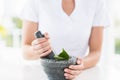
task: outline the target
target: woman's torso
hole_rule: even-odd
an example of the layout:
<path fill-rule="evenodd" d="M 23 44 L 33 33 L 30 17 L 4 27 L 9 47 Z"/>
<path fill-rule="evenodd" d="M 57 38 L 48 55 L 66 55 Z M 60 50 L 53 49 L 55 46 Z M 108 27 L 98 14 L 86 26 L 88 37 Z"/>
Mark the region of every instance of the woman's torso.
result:
<path fill-rule="evenodd" d="M 56 53 L 60 53 L 63 47 L 71 56 L 83 57 L 84 56 L 86 51 L 88 47 L 88 44 L 91 31 L 93 19 L 95 12 L 95 2 L 91 2 L 97 0 L 75 0 L 75 8 L 73 12 L 72 12 L 70 16 L 69 16 L 63 11 L 62 6 L 62 0 L 37 0 L 39 5 L 36 6 L 38 6 L 39 16 L 39 30 L 43 31 L 42 32 L 42 33 L 47 32 L 49 33 L 50 39 L 51 44 L 54 49 L 54 50 Z"/>

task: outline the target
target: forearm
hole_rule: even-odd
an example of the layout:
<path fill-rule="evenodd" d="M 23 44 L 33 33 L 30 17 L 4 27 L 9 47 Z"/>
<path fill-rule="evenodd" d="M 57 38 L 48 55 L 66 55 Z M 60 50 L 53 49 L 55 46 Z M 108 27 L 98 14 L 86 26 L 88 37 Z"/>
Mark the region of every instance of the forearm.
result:
<path fill-rule="evenodd" d="M 94 51 L 96 52 L 90 52 L 89 55 L 83 58 L 84 68 L 85 69 L 93 67 L 96 65 L 100 58 L 100 52 Z"/>
<path fill-rule="evenodd" d="M 101 26 L 94 26 L 91 31 L 91 33 L 89 41 L 89 52 L 88 56 L 84 57 L 83 60 L 85 69 L 92 67 L 94 67 L 96 65 L 100 58 L 101 50 L 102 43 L 103 33 L 103 27 Z"/>
<path fill-rule="evenodd" d="M 37 57 L 33 54 L 35 54 L 35 50 L 34 52 L 31 45 L 23 45 L 22 49 L 23 51 L 23 55 L 25 59 L 30 60 L 35 60 L 41 58 L 39 56 Z"/>

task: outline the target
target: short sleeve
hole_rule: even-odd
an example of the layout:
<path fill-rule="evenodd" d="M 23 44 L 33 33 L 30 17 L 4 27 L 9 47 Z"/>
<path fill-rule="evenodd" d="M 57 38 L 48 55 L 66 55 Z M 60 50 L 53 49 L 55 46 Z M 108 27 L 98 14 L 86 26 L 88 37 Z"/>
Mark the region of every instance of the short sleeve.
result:
<path fill-rule="evenodd" d="M 28 2 L 26 4 L 23 8 L 20 14 L 20 18 L 23 20 L 27 20 L 35 22 L 38 22 L 38 16 L 39 18 L 38 12 L 38 8 L 39 8 L 37 4 L 37 0 L 28 0 Z"/>
<path fill-rule="evenodd" d="M 95 14 L 93 19 L 93 23 L 92 26 L 94 27 L 101 26 L 106 27 L 110 26 L 110 19 L 106 6 L 104 1 L 102 0 L 98 0 L 96 6 Z"/>

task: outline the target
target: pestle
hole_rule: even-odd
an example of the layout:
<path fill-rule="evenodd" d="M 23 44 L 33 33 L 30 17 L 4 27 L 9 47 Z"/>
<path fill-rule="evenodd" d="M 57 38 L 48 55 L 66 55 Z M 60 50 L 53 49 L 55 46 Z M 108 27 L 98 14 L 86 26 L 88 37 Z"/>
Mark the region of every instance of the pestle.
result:
<path fill-rule="evenodd" d="M 40 32 L 42 31 L 36 31 L 35 33 L 35 37 L 38 38 L 43 38 L 45 36 Z M 54 53 L 52 50 L 51 53 L 44 58 L 50 59 L 54 59 L 55 54 Z"/>

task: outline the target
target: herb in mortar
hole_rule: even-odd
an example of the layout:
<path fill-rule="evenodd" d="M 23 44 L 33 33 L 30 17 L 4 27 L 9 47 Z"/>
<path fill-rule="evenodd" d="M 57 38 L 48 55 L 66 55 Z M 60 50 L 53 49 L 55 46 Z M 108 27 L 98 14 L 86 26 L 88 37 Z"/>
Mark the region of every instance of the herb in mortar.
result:
<path fill-rule="evenodd" d="M 68 60 L 70 57 L 67 52 L 63 49 L 62 48 L 62 52 L 58 55 L 56 55 L 53 57 L 57 60 Z"/>

